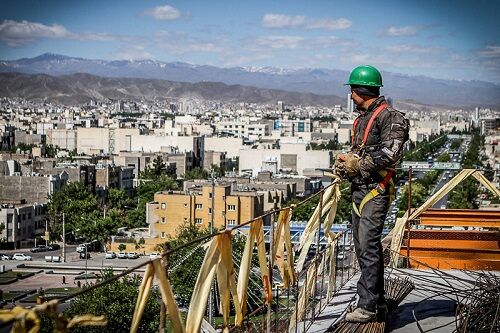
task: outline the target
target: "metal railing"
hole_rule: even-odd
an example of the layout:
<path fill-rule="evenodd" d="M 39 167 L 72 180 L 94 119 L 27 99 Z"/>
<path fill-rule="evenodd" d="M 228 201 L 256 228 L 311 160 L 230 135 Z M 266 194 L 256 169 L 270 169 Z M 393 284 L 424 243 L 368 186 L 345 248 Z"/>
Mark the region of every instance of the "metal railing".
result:
<path fill-rule="evenodd" d="M 337 233 L 335 241 L 324 245 L 320 238 L 323 235 L 321 221 L 326 214 L 320 214 L 320 225 L 315 234 L 315 242 L 309 251 L 304 267 L 300 272 L 296 272 L 296 282 L 288 288 L 283 288 L 279 270 L 275 267 L 272 241 L 266 253 L 268 267 L 271 279 L 273 297 L 271 302 L 266 303 L 264 292 L 260 275 L 259 263 L 252 261 L 249 277 L 248 298 L 248 310 L 242 325 L 238 327 L 230 325 L 231 332 L 306 332 L 328 303 L 348 280 L 353 276 L 356 270 L 356 258 L 352 244 L 352 235 L 350 230 Z M 293 209 L 320 196 L 319 211 L 323 211 L 323 196 L 325 191 L 337 184 L 332 184 L 314 195 L 291 207 L 276 209 L 243 224 L 209 234 L 183 244 L 173 249 L 166 250 L 162 255 L 164 261 L 169 262 L 171 257 L 176 253 L 182 250 L 199 255 L 203 249 L 201 245 L 219 235 L 229 232 L 235 234 L 237 230 L 261 220 L 271 221 L 269 236 L 271 240 L 275 239 L 276 225 L 279 213 L 285 210 Z M 57 299 L 56 303 L 62 303 L 85 295 L 125 277 L 135 273 L 141 268 L 150 264 L 152 261 L 147 261 L 107 279 L 88 286 L 73 294 Z M 233 261 L 236 272 L 241 259 L 240 253 L 233 252 Z M 182 286 L 172 283 L 173 295 L 180 294 Z M 45 312 L 47 307 L 36 306 L 30 312 L 35 313 Z M 173 262 L 164 270 L 171 274 L 172 270 L 180 266 Z M 224 326 L 216 315 L 212 326 L 218 328 Z M 181 316 L 185 316 L 185 309 L 191 304 L 181 304 Z M 5 326 L 17 319 L 13 318 L 3 322 L 0 327 Z M 215 300 L 214 304 L 219 304 L 217 291 L 212 291 Z M 168 331 L 168 321 L 163 327 Z M 205 320 L 209 318 L 207 310 Z"/>

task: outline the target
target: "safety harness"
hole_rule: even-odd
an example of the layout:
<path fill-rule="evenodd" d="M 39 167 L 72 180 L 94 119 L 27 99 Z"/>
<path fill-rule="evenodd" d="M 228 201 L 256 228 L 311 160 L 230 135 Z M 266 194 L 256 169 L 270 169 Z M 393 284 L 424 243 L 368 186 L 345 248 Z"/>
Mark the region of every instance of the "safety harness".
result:
<path fill-rule="evenodd" d="M 392 202 L 394 195 L 394 183 L 392 179 L 395 172 L 394 169 L 389 168 L 384 170 L 378 170 L 379 175 L 384 179 L 363 198 L 358 208 L 354 202 L 352 203 L 354 212 L 359 216 L 361 216 L 362 211 L 367 202 L 371 200 L 384 192 L 388 185 L 390 186 L 390 201 Z M 359 145 L 360 149 L 363 149 L 365 145 L 374 122 L 376 118 L 385 108 L 389 106 L 388 104 L 382 103 L 375 109 L 365 129 L 361 144 Z M 355 133 L 360 116 L 354 120 L 353 127 L 352 144 L 354 147 L 355 141 Z"/>

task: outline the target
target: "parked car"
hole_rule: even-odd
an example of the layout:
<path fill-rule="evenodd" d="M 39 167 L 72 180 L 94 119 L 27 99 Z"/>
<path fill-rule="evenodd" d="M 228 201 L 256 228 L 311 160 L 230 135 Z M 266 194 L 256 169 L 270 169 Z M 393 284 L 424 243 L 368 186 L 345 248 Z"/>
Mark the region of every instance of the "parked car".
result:
<path fill-rule="evenodd" d="M 51 251 L 60 249 L 62 247 L 58 244 L 54 244 L 56 243 L 48 245 L 48 249 Z"/>
<path fill-rule="evenodd" d="M 23 253 L 16 253 L 12 256 L 12 260 L 19 260 L 28 261 L 32 260 L 32 257 Z"/>
<path fill-rule="evenodd" d="M 125 252 L 119 252 L 117 256 L 118 259 L 127 259 L 127 253 Z"/>
<path fill-rule="evenodd" d="M 90 253 L 86 252 L 80 252 L 79 256 L 81 260 L 82 259 L 87 259 L 91 258 Z"/>
<path fill-rule="evenodd" d="M 30 249 L 30 252 L 34 252 L 32 253 L 39 252 L 44 252 L 49 250 L 49 247 L 45 245 L 37 245 L 39 246 Z"/>
<path fill-rule="evenodd" d="M 87 249 L 87 244 L 85 243 L 83 244 L 81 244 L 76 247 L 76 252 L 77 252 L 81 253 L 86 251 Z"/>
<path fill-rule="evenodd" d="M 130 259 L 138 259 L 139 257 L 139 255 L 135 252 L 128 252 L 127 254 L 127 258 Z"/>
<path fill-rule="evenodd" d="M 10 260 L 13 258 L 9 255 L 5 254 L 0 254 L 0 260 Z"/>
<path fill-rule="evenodd" d="M 155 259 L 161 257 L 161 254 L 157 252 L 154 252 L 149 255 L 150 259 Z"/>
<path fill-rule="evenodd" d="M 109 251 L 105 253 L 105 259 L 113 259 L 117 257 L 116 253 L 112 251 Z"/>

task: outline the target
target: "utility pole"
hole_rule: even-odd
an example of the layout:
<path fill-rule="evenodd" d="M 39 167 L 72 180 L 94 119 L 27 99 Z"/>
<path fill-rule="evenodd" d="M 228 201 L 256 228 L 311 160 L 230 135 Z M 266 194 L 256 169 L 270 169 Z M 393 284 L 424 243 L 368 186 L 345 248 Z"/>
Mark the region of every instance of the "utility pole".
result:
<path fill-rule="evenodd" d="M 63 220 L 63 233 L 62 237 L 63 241 L 62 254 L 62 262 L 66 263 L 66 252 L 65 245 L 66 247 L 65 236 L 65 215 L 63 212 L 62 216 Z"/>
<path fill-rule="evenodd" d="M 85 284 L 87 287 L 88 270 L 88 261 L 87 263 L 88 255 L 88 248 L 86 244 L 85 245 Z"/>
<path fill-rule="evenodd" d="M 211 197 L 211 217 L 210 228 L 210 232 L 212 235 L 214 228 L 214 219 L 215 211 L 214 213 L 215 193 L 215 173 L 212 168 L 211 175 L 212 186 Z M 210 325 L 213 325 L 213 320 L 214 300 L 214 296 L 213 283 L 212 281 L 211 285 L 209 301 L 209 313 L 208 317 Z"/>

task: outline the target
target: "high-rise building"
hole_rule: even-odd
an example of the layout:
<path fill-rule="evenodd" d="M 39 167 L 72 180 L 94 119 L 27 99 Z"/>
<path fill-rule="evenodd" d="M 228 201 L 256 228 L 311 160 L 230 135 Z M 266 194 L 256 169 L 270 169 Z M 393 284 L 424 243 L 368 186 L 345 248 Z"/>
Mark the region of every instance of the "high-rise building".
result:
<path fill-rule="evenodd" d="M 354 112 L 354 105 L 353 101 L 351 97 L 352 96 L 351 93 L 348 93 L 347 98 L 347 112 Z"/>

